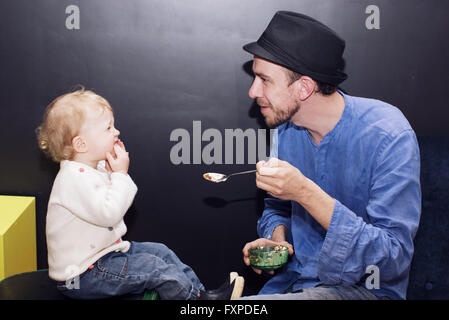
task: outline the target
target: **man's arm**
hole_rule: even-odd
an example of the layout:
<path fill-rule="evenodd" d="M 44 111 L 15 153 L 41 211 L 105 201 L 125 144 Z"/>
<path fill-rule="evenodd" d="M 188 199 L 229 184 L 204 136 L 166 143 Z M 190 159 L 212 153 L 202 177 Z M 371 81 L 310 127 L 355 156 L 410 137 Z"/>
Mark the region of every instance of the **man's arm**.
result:
<path fill-rule="evenodd" d="M 274 229 L 271 240 L 266 238 L 260 238 L 254 241 L 247 243 L 242 250 L 244 263 L 248 266 L 250 265 L 249 254 L 249 249 L 254 247 L 265 246 L 271 246 L 282 245 L 288 247 L 289 254 L 292 255 L 294 252 L 292 245 L 286 241 L 286 236 L 288 231 L 286 225 L 279 225 Z M 262 270 L 254 268 L 253 269 L 256 273 L 261 274 Z M 274 274 L 274 271 L 267 271 L 271 274 Z"/>
<path fill-rule="evenodd" d="M 263 189 L 276 198 L 295 201 L 302 205 L 314 218 L 318 222 L 327 230 L 329 226 L 334 208 L 335 200 L 326 193 L 316 184 L 301 173 L 300 170 L 291 165 L 287 162 L 277 159 L 272 158 L 267 162 L 260 161 L 257 165 L 256 184 L 259 188 Z"/>
<path fill-rule="evenodd" d="M 274 230 L 272 236 L 272 240 L 276 242 L 281 242 L 286 241 L 287 237 L 287 227 L 284 225 L 278 225 Z"/>
<path fill-rule="evenodd" d="M 365 221 L 338 200 L 333 199 L 333 204 L 320 188 L 308 182 L 299 170 L 280 160 L 275 168 L 272 163 L 258 165 L 257 185 L 279 199 L 295 199 L 328 231 L 320 253 L 318 265 L 318 275 L 323 282 L 330 284 L 354 284 L 365 274 L 367 265 L 376 265 L 381 269 L 382 281 L 397 281 L 406 277 L 413 253 L 413 241 L 419 222 L 421 206 L 421 196 L 419 176 L 420 172 L 419 148 L 413 131 L 408 130 L 396 136 L 387 138 L 379 150 L 376 165 L 373 169 L 372 183 L 367 208 L 368 221 Z"/>
<path fill-rule="evenodd" d="M 290 228 L 291 201 L 287 201 L 276 199 L 270 197 L 265 199 L 265 209 L 261 217 L 258 221 L 257 230 L 260 238 L 246 244 L 242 250 L 244 263 L 248 266 L 250 265 L 248 249 L 260 246 L 268 246 L 283 245 L 289 247 L 289 254 L 293 254 L 293 246 L 286 241 L 289 228 Z M 256 273 L 261 274 L 262 270 L 252 268 Z"/>
<path fill-rule="evenodd" d="M 321 280 L 331 284 L 354 284 L 365 274 L 367 266 L 376 265 L 380 270 L 381 282 L 399 282 L 407 278 L 414 249 L 413 240 L 418 228 L 421 211 L 420 166 L 420 158 L 418 145 L 413 131 L 408 130 L 384 142 L 378 157 L 376 166 L 373 170 L 369 201 L 366 209 L 368 220 L 363 220 L 342 203 L 336 201 L 332 219 L 321 250 L 318 263 L 318 274 Z"/>

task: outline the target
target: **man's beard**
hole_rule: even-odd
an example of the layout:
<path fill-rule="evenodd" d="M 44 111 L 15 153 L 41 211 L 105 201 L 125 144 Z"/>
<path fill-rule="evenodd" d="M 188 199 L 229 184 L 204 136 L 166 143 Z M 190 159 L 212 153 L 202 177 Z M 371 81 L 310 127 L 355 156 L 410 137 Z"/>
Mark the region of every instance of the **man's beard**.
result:
<path fill-rule="evenodd" d="M 273 116 L 271 117 L 266 116 L 265 121 L 268 127 L 271 128 L 275 128 L 280 125 L 288 121 L 290 121 L 293 116 L 297 113 L 300 108 L 299 104 L 293 105 L 295 106 L 290 107 L 286 110 L 282 110 L 275 108 L 271 105 L 263 105 L 262 103 L 262 105 L 267 107 L 271 109 Z"/>

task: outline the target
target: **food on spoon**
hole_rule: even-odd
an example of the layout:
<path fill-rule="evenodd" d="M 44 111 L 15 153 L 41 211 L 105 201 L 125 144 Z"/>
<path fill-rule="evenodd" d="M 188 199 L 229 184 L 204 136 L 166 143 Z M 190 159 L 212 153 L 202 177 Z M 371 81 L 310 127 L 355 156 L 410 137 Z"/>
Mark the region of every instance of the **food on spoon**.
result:
<path fill-rule="evenodd" d="M 207 180 L 214 182 L 220 182 L 220 181 L 223 177 L 223 175 L 218 173 L 206 173 L 202 175 Z"/>

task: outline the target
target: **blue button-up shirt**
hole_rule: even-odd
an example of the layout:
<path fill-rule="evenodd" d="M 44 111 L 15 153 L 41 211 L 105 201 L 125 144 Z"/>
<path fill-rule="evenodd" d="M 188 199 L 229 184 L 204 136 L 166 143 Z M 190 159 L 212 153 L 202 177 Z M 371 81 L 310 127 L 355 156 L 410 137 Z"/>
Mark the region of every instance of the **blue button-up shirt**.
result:
<path fill-rule="evenodd" d="M 290 258 L 289 263 L 266 283 L 259 294 L 290 292 L 320 284 L 342 285 L 363 284 L 369 280 L 371 285 L 367 286 L 376 295 L 405 300 L 411 260 L 414 252 L 413 240 L 417 230 L 421 213 L 420 164 L 419 148 L 415 134 L 403 114 L 395 107 L 378 100 L 348 96 L 340 92 L 345 100 L 345 107 L 341 118 L 334 128 L 323 138 L 319 145 L 315 143 L 306 129 L 288 122 L 278 127 L 277 144 L 271 155 L 288 162 L 299 169 L 304 175 L 316 183 L 329 195 L 335 199 L 335 205 L 327 232 L 298 202 L 269 198 L 265 199 L 265 209 L 258 223 L 258 232 L 261 237 L 270 238 L 275 227 L 282 224 L 289 228 L 288 241 L 293 244 L 295 253 Z M 372 288 L 376 283 L 374 276 L 379 276 L 379 289 Z M 378 274 L 370 272 L 377 266 Z"/>

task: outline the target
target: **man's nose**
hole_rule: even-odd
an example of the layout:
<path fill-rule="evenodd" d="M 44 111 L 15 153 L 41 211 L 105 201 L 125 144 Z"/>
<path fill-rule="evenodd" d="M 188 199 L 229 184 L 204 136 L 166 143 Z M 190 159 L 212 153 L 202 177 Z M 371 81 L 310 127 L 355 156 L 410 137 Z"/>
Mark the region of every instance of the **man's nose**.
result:
<path fill-rule="evenodd" d="M 263 95 L 261 85 L 261 80 L 256 77 L 253 82 L 249 90 L 249 97 L 253 99 L 255 99 L 259 97 L 263 97 Z"/>

